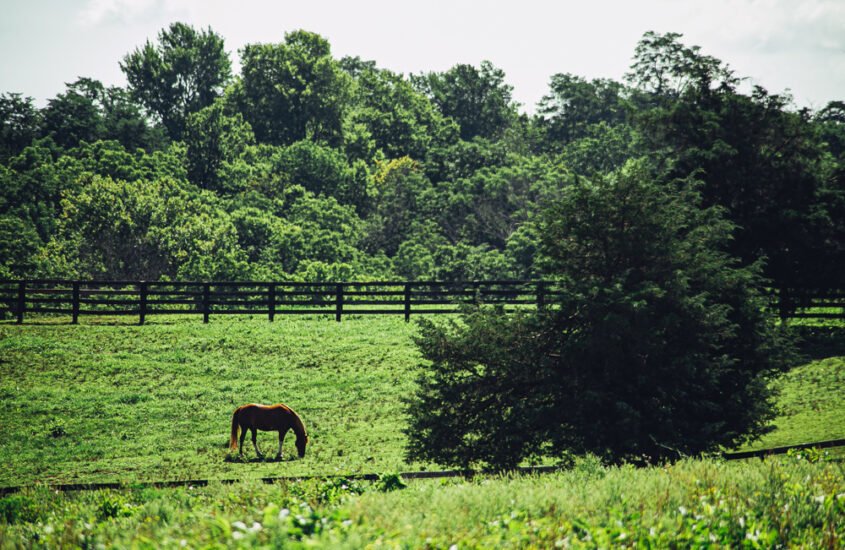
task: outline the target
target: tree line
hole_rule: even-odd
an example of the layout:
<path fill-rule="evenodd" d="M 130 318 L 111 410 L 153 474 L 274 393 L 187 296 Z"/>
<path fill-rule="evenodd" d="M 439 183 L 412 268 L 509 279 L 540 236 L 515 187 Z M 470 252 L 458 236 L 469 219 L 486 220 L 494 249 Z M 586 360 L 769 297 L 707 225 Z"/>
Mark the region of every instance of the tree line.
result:
<path fill-rule="evenodd" d="M 241 71 L 235 75 L 221 35 L 176 22 L 118 61 L 129 85 L 111 88 L 83 76 L 39 109 L 31 98 L 9 92 L 0 97 L 0 277 L 282 280 L 531 278 L 544 275 L 537 220 L 577 180 L 605 177 L 632 162 L 647 167 L 648 177 L 662 183 L 691 177 L 700 183 L 703 206 L 718 206 L 735 228 L 727 250 L 745 265 L 762 262 L 765 274 L 779 286 L 836 286 L 845 260 L 845 103 L 833 102 L 821 110 L 795 109 L 788 95 L 771 94 L 757 85 L 748 91 L 725 63 L 683 43 L 680 34 L 645 34 L 634 52 L 631 68 L 623 82 L 556 73 L 532 116 L 519 110 L 503 71 L 488 62 L 415 75 L 399 75 L 358 57 L 334 58 L 328 40 L 307 31 L 289 32 L 279 44 L 249 44 L 239 51 Z"/>

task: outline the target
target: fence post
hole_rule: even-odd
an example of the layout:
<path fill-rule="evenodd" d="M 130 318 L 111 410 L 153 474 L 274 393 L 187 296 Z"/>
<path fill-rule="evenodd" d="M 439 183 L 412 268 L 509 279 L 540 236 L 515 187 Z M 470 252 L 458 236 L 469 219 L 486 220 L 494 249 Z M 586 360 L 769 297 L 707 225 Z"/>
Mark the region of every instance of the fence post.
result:
<path fill-rule="evenodd" d="M 404 312 L 405 322 L 409 322 L 411 313 L 411 285 L 407 283 L 404 286 Z"/>
<path fill-rule="evenodd" d="M 209 323 L 210 307 L 210 283 L 204 283 L 203 288 L 203 323 Z"/>
<path fill-rule="evenodd" d="M 17 308 L 17 324 L 22 324 L 24 317 L 25 301 L 26 283 L 24 280 L 20 280 L 18 287 Z"/>
<path fill-rule="evenodd" d="M 270 282 L 268 289 L 268 308 L 269 312 L 268 314 L 270 323 L 274 321 L 275 311 L 275 284 Z"/>
<path fill-rule="evenodd" d="M 343 284 L 336 284 L 336 321 L 340 323 L 343 309 Z"/>
<path fill-rule="evenodd" d="M 147 312 L 147 303 L 148 287 L 148 283 L 142 280 L 139 284 L 139 325 L 143 325 L 145 323 L 145 319 Z"/>
<path fill-rule="evenodd" d="M 72 285 L 72 324 L 78 324 L 78 320 L 80 308 L 80 284 L 78 281 L 74 281 Z"/>
<path fill-rule="evenodd" d="M 546 286 L 545 282 L 541 281 L 537 283 L 536 297 L 537 305 L 538 310 L 541 310 L 545 308 L 545 302 Z"/>

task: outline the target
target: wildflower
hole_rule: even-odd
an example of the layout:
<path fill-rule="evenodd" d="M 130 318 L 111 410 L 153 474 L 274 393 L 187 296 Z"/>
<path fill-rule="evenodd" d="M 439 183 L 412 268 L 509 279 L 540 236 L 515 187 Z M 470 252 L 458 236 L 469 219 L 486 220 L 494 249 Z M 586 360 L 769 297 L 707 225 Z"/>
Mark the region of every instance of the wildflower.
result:
<path fill-rule="evenodd" d="M 239 540 L 243 538 L 245 536 L 243 532 L 239 531 L 234 531 L 232 534 L 232 538 L 235 540 Z"/>
<path fill-rule="evenodd" d="M 452 544 L 449 548 L 449 550 L 458 550 L 458 548 L 457 544 Z"/>
<path fill-rule="evenodd" d="M 54 532 L 54 529 L 52 525 L 48 524 L 44 526 L 44 533 L 46 534 L 50 534 Z"/>
<path fill-rule="evenodd" d="M 282 520 L 286 518 L 290 515 L 290 510 L 286 508 L 282 508 L 284 509 L 281 509 L 278 515 L 279 520 Z"/>
<path fill-rule="evenodd" d="M 254 522 L 252 526 L 250 527 L 249 531 L 253 532 L 257 532 L 261 530 L 262 529 L 262 525 L 258 522 Z"/>
<path fill-rule="evenodd" d="M 352 525 L 353 521 L 348 519 L 342 521 L 342 526 L 344 527 L 348 527 Z"/>
<path fill-rule="evenodd" d="M 679 506 L 678 511 L 679 509 L 679 513 L 683 516 L 687 516 L 686 515 L 688 511 L 684 506 Z"/>
<path fill-rule="evenodd" d="M 240 530 L 245 531 L 247 530 L 247 527 L 245 523 L 241 521 L 236 521 L 232 523 L 232 527 L 233 527 Z"/>
<path fill-rule="evenodd" d="M 817 495 L 819 496 L 815 496 L 814 499 L 817 503 L 822 504 L 823 504 L 825 500 L 825 496 L 823 495 Z"/>
<path fill-rule="evenodd" d="M 186 547 L 187 545 L 187 540 L 185 539 L 181 539 L 179 545 L 180 543 L 180 547 Z"/>

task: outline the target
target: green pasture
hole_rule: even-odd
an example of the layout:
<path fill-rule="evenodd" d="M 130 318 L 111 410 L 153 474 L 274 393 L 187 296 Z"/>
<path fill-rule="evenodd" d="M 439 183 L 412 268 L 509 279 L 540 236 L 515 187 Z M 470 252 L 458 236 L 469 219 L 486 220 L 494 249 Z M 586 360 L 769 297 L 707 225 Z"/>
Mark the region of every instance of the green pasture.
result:
<path fill-rule="evenodd" d="M 205 325 L 198 318 L 153 320 L 143 327 L 86 320 L 83 324 L 0 324 L 0 424 L 2 428 L 0 486 L 42 482 L 49 483 L 272 476 L 396 470 L 403 468 L 403 398 L 412 391 L 418 358 L 410 338 L 414 326 L 394 317 L 343 320 L 287 318 L 277 320 L 218 318 Z M 281 462 L 233 462 L 227 447 L 232 412 L 239 404 L 286 402 L 303 417 L 311 440 L 305 460 L 296 460 L 292 433 L 285 441 L 285 459 Z M 259 433 L 261 450 L 276 453 L 276 433 Z M 248 437 L 245 458 L 256 459 Z"/>
<path fill-rule="evenodd" d="M 436 466 L 404 461 L 404 398 L 413 392 L 419 359 L 412 338 L 416 326 L 396 317 L 369 316 L 336 322 L 328 317 L 276 319 L 220 317 L 205 325 L 197 318 L 154 318 L 145 326 L 136 326 L 128 320 L 87 319 L 77 326 L 50 320 L 21 325 L 0 323 L 0 455 L 0 486 L 48 483 L 153 481 L 175 479 L 211 479 L 298 475 L 321 475 L 403 471 Z M 772 433 L 748 448 L 761 448 L 845 437 L 845 357 L 820 358 L 790 371 L 779 381 L 781 414 Z M 226 449 L 232 410 L 245 402 L 285 402 L 299 412 L 308 427 L 311 442 L 304 460 L 294 460 L 293 434 L 285 441 L 285 458 L 282 462 L 257 461 L 248 438 L 243 462 Z M 276 433 L 259 433 L 261 449 L 272 456 L 277 444 Z"/>
<path fill-rule="evenodd" d="M 395 317 L 349 318 L 338 324 L 328 317 L 267 319 L 215 318 L 207 325 L 195 318 L 154 318 L 142 328 L 127 320 L 87 319 L 77 327 L 49 318 L 25 325 L 0 324 L 0 486 L 34 485 L 0 499 L 0 547 L 166 547 L 487 548 L 710 547 L 843 547 L 845 537 L 845 463 L 812 452 L 745 462 L 695 458 L 656 468 L 609 467 L 590 457 L 578 458 L 573 469 L 545 476 L 489 476 L 404 483 L 390 472 L 437 467 L 403 460 L 403 398 L 412 392 L 419 358 L 412 341 L 415 326 Z M 802 350 L 813 358 L 782 376 L 776 429 L 749 449 L 845 437 L 845 357 L 841 356 L 837 327 L 821 330 L 815 327 Z M 226 448 L 232 409 L 247 402 L 287 402 L 303 416 L 312 440 L 305 459 L 296 461 L 291 434 L 283 462 L 257 461 L 248 443 L 246 462 L 236 460 Z M 352 474 L 361 472 L 386 473 L 378 483 L 326 479 L 266 485 L 250 478 L 267 476 Z M 145 480 L 244 478 L 242 483 L 171 489 L 142 487 Z M 54 493 L 44 483 L 125 481 L 127 489 Z M 266 452 L 275 451 L 275 434 L 263 433 L 258 441 Z"/>

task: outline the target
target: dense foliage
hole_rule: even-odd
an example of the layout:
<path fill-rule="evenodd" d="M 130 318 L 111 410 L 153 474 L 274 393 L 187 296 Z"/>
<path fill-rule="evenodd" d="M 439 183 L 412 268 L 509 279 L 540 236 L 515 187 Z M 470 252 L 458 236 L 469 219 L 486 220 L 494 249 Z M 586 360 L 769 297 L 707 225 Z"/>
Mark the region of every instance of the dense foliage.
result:
<path fill-rule="evenodd" d="M 44 486 L 0 498 L 0 539 L 6 547 L 275 548 L 307 549 L 320 548 L 623 548 L 841 548 L 845 539 L 845 483 L 841 465 L 795 457 L 729 463 L 713 460 L 691 460 L 663 468 L 606 467 L 592 457 L 577 461 L 572 470 L 544 476 L 478 476 L 472 480 L 411 481 L 406 487 L 399 476 L 389 474 L 371 482 L 340 477 L 274 484 L 256 482 L 164 489 L 143 486 L 118 490 L 54 492 Z"/>
<path fill-rule="evenodd" d="M 726 64 L 682 43 L 680 35 L 647 33 L 637 47 L 627 81 L 590 80 L 564 73 L 551 76 L 549 91 L 532 115 L 523 114 L 514 102 L 504 72 L 487 61 L 477 66 L 459 64 L 444 72 L 403 76 L 356 57 L 335 58 L 326 39 L 305 31 L 289 32 L 279 44 L 249 44 L 240 51 L 239 73 L 235 75 L 222 37 L 213 31 L 176 22 L 119 61 L 129 84 L 124 90 L 82 76 L 42 107 L 17 93 L 0 94 L 0 277 L 368 279 L 373 278 L 519 278 L 545 275 L 538 259 L 540 213 L 579 176 L 601 176 L 619 168 L 632 158 L 647 157 L 671 180 L 696 174 L 705 206 L 720 205 L 737 230 L 727 249 L 747 266 L 764 259 L 764 273 L 781 286 L 834 286 L 845 262 L 845 121 L 841 101 L 815 112 L 795 109 L 788 96 L 771 94 L 759 87 L 747 91 Z"/>
<path fill-rule="evenodd" d="M 570 451 L 594 453 L 616 459 L 656 461 L 731 447 L 745 439 L 765 433 L 767 423 L 774 415 L 766 378 L 785 366 L 787 356 L 761 298 L 758 268 L 740 266 L 723 250 L 732 230 L 717 207 L 703 208 L 695 184 L 688 181 L 660 182 L 643 161 L 633 161 L 607 176 L 577 179 L 542 213 L 539 229 L 544 272 L 555 277 L 560 289 L 548 311 L 508 317 L 492 310 L 469 311 L 460 322 L 424 325 L 418 343 L 432 367 L 420 377 L 420 388 L 410 407 L 409 456 L 456 466 L 481 462 L 500 467 L 512 467 L 525 459 Z"/>

